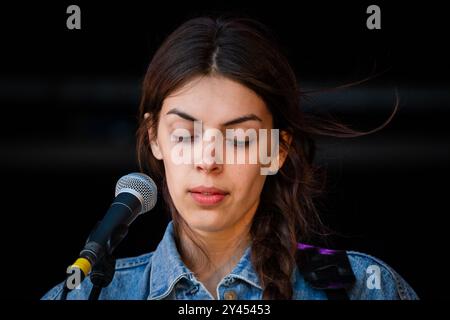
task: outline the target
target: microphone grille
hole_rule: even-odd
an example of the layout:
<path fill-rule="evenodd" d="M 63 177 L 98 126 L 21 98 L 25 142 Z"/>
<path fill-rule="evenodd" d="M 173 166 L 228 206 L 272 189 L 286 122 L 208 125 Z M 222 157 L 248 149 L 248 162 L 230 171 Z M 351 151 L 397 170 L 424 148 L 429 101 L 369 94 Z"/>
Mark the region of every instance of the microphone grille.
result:
<path fill-rule="evenodd" d="M 122 192 L 131 192 L 141 200 L 141 205 L 142 209 L 140 213 L 144 213 L 150 210 L 155 206 L 157 199 L 157 189 L 156 185 L 152 179 L 148 176 L 142 173 L 134 172 L 136 173 L 131 173 L 124 176 L 119 179 L 116 185 L 115 196 Z"/>

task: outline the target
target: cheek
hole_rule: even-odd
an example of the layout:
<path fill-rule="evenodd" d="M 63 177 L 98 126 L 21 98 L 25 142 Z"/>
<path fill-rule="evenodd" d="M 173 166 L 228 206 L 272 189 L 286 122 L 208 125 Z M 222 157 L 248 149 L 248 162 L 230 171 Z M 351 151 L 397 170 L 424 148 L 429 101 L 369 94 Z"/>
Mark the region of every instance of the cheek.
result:
<path fill-rule="evenodd" d="M 185 200 L 187 195 L 186 190 L 187 182 L 182 179 L 186 176 L 186 172 L 181 168 L 184 166 L 179 166 L 169 163 L 166 164 L 165 160 L 165 171 L 166 181 L 168 188 L 169 193 L 173 203 L 178 211 L 182 214 L 186 209 L 186 204 Z"/>
<path fill-rule="evenodd" d="M 165 172 L 168 185 L 172 193 L 178 194 L 181 193 L 184 189 L 183 177 L 187 176 L 188 172 L 187 171 L 188 169 L 186 165 L 177 165 L 173 163 L 170 159 L 165 158 L 164 160 Z"/>
<path fill-rule="evenodd" d="M 247 196 L 254 194 L 258 196 L 261 189 L 265 181 L 266 176 L 260 174 L 260 165 L 255 165 L 248 164 L 246 165 L 237 165 L 229 167 L 229 176 L 232 181 L 233 179 L 233 185 L 235 188 L 236 195 L 241 198 L 249 197 Z"/>
<path fill-rule="evenodd" d="M 162 141 L 161 150 L 162 150 L 164 167 L 166 179 L 170 193 L 174 202 L 185 192 L 186 183 L 184 181 L 184 177 L 188 176 L 189 170 L 189 165 L 179 164 L 174 163 L 171 158 L 171 154 L 170 143 Z"/>
<path fill-rule="evenodd" d="M 170 158 L 170 137 L 168 134 L 166 129 L 160 125 L 158 128 L 158 142 L 162 155 L 165 160 Z"/>

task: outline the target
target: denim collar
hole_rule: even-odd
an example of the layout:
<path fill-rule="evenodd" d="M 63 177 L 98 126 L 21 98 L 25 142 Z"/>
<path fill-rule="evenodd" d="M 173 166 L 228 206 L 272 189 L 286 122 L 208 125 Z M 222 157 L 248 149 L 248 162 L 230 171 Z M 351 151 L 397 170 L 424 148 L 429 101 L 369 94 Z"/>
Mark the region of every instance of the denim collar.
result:
<path fill-rule="evenodd" d="M 171 220 L 167 227 L 163 238 L 154 252 L 152 257 L 149 294 L 148 299 L 161 299 L 169 295 L 177 283 L 183 278 L 193 283 L 198 282 L 195 278 L 193 272 L 188 269 L 182 260 L 177 249 L 175 241 L 173 223 Z M 251 245 L 245 250 L 243 255 L 230 274 L 225 277 L 221 282 L 226 281 L 233 278 L 242 280 L 255 287 L 262 290 L 259 278 L 251 262 Z"/>

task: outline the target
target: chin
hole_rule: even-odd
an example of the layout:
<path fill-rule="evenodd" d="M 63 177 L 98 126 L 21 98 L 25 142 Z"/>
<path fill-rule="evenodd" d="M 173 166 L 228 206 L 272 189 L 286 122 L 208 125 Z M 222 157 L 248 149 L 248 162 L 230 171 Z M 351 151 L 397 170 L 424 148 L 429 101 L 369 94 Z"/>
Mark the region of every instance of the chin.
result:
<path fill-rule="evenodd" d="M 197 212 L 195 217 L 190 217 L 185 219 L 189 226 L 191 228 L 195 231 L 210 232 L 215 232 L 223 230 L 226 226 L 226 221 L 223 220 L 223 215 L 224 214 L 210 211 L 203 211 Z"/>

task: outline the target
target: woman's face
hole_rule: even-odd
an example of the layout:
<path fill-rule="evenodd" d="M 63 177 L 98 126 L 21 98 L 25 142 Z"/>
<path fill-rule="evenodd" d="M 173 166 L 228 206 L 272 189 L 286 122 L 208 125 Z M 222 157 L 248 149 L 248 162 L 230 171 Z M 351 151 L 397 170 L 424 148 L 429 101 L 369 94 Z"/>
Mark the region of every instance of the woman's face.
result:
<path fill-rule="evenodd" d="M 212 232 L 225 230 L 250 223 L 256 211 L 266 176 L 261 174 L 259 160 L 255 163 L 248 163 L 248 154 L 251 148 L 255 148 L 259 141 L 254 141 L 253 147 L 234 143 L 244 140 L 238 137 L 232 140 L 226 140 L 225 129 L 255 129 L 256 133 L 260 129 L 272 129 L 272 117 L 263 100 L 248 88 L 227 78 L 215 76 L 207 76 L 194 79 L 165 99 L 159 117 L 156 139 L 151 142 L 153 156 L 163 161 L 169 191 L 175 206 L 181 216 L 195 232 Z M 223 133 L 223 155 L 226 148 L 232 148 L 235 156 L 240 153 L 247 156 L 245 163 L 227 163 L 226 159 L 222 161 L 211 161 L 218 151 L 213 139 L 206 141 L 202 133 L 200 138 L 194 136 L 194 119 L 201 121 L 203 131 L 214 128 Z M 174 150 L 182 144 L 186 145 L 186 140 L 191 150 L 201 145 L 203 150 L 195 161 L 193 155 L 191 163 L 177 163 L 173 160 Z M 219 189 L 221 194 L 215 194 L 217 190 L 208 195 L 202 187 Z M 174 130 L 182 128 L 187 135 L 174 134 Z"/>

